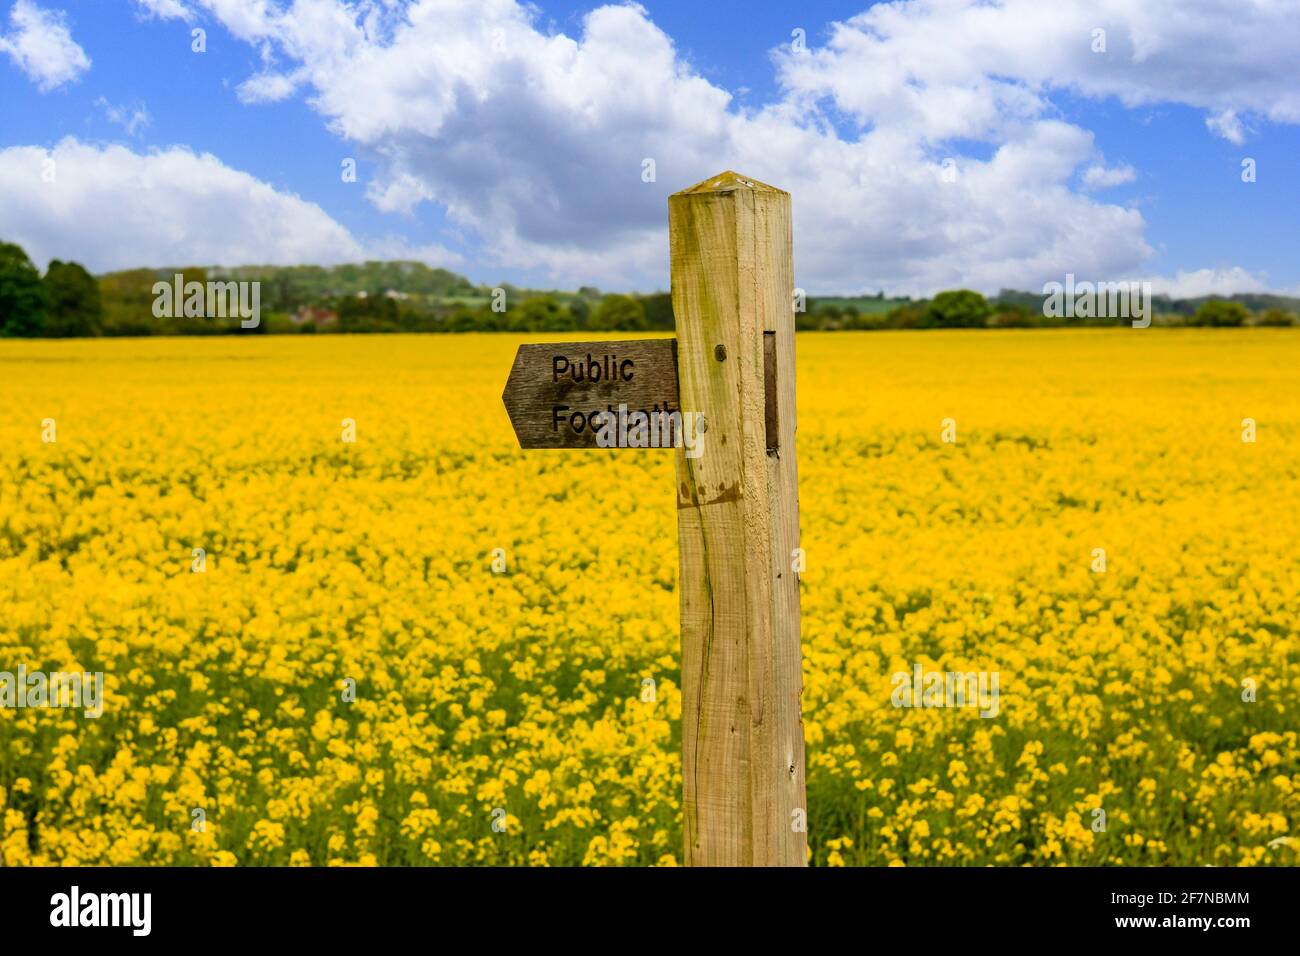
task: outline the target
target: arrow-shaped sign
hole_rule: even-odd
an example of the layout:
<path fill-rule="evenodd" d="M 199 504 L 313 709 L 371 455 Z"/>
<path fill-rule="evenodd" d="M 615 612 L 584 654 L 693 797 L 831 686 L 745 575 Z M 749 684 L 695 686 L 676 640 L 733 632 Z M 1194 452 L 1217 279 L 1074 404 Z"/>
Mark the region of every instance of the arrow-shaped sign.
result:
<path fill-rule="evenodd" d="M 641 411 L 647 414 L 680 412 L 675 339 L 528 344 L 520 345 L 502 397 L 521 448 L 602 448 L 597 439 L 603 422 L 601 412 L 619 416 L 621 405 L 628 415 Z"/>

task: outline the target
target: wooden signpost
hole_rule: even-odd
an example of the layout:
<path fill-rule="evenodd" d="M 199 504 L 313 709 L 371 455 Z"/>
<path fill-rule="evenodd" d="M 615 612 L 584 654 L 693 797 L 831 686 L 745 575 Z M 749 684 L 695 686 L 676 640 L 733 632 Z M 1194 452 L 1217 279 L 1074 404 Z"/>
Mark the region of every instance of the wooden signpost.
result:
<path fill-rule="evenodd" d="M 702 446 L 694 451 L 677 443 L 676 460 L 681 619 L 684 862 L 688 865 L 801 866 L 807 863 L 799 587 L 795 556 L 799 535 L 795 430 L 795 382 L 791 210 L 789 193 L 727 171 L 669 197 L 671 284 L 677 339 L 523 345 L 516 357 L 503 398 L 522 448 L 601 448 L 596 431 L 619 410 L 702 415 Z"/>

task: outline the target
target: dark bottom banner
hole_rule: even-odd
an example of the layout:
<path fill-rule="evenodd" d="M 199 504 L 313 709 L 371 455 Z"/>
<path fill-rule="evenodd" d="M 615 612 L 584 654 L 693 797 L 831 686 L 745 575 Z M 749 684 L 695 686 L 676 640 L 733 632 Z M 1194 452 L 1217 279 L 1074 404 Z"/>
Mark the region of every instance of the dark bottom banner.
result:
<path fill-rule="evenodd" d="M 906 939 L 949 947 L 1049 933 L 1055 939 L 1108 938 L 1184 944 L 1194 937 L 1226 947 L 1293 932 L 1297 900 L 1295 870 L 1154 869 L 816 870 L 594 870 L 298 869 L 173 870 L 126 868 L 122 869 L 0 869 L 0 907 L 8 940 L 79 934 L 81 943 L 113 940 L 120 944 L 223 942 L 363 943 L 401 933 L 498 943 L 512 938 L 529 945 L 558 933 L 604 946 L 625 940 L 678 944 L 684 934 L 796 942 L 806 949 L 850 931 L 861 940 Z"/>

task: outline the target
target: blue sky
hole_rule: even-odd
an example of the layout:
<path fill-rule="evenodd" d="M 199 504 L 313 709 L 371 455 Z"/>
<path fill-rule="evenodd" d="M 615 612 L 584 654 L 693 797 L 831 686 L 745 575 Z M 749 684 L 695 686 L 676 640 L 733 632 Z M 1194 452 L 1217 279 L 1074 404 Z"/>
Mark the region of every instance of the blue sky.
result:
<path fill-rule="evenodd" d="M 94 269 L 246 261 L 343 261 L 367 256 L 421 258 L 488 282 L 645 289 L 666 287 L 665 195 L 729 166 L 792 190 L 796 211 L 796 266 L 811 292 L 928 291 L 953 285 L 1030 288 L 1070 271 L 1090 279 L 1153 277 L 1174 292 L 1300 290 L 1295 218 L 1300 202 L 1300 42 L 1268 16 L 1205 0 L 1196 19 L 1161 1 L 1061 4 L 1049 34 L 1029 3 L 1010 0 L 991 16 L 957 0 L 915 0 L 877 8 L 846 28 L 870 3 L 651 3 L 614 9 L 573 2 L 379 5 L 313 0 L 0 0 L 0 183 L 11 200 L 0 213 L 0 237 L 24 243 L 35 259 L 78 258 Z M 45 155 L 58 160 L 59 178 L 34 190 L 23 185 Z M 259 95 L 247 82 L 261 74 L 293 88 Z M 946 157 L 961 171 L 952 190 L 934 175 Z M 1107 52 L 1087 50 L 1094 24 L 1107 29 Z M 657 182 L 639 182 L 641 156 L 657 161 Z M 192 53 L 190 30 L 207 30 L 207 52 Z M 358 183 L 341 181 L 340 161 L 358 162 Z M 806 31 L 807 54 L 789 47 L 796 28 Z M 1245 157 L 1257 165 L 1256 182 L 1241 181 Z"/>

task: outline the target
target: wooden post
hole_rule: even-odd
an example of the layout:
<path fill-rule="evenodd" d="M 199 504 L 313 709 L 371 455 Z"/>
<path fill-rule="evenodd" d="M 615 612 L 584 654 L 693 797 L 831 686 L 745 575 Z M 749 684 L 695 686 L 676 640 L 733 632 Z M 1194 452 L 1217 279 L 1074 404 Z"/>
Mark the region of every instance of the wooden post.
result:
<path fill-rule="evenodd" d="M 672 302 L 676 319 L 681 410 L 705 415 L 704 454 L 693 459 L 676 450 L 682 643 L 683 824 L 686 865 L 801 866 L 806 864 L 804 745 L 801 705 L 800 594 L 794 558 L 799 539 L 795 429 L 795 379 L 791 209 L 789 193 L 728 171 L 669 197 Z"/>

